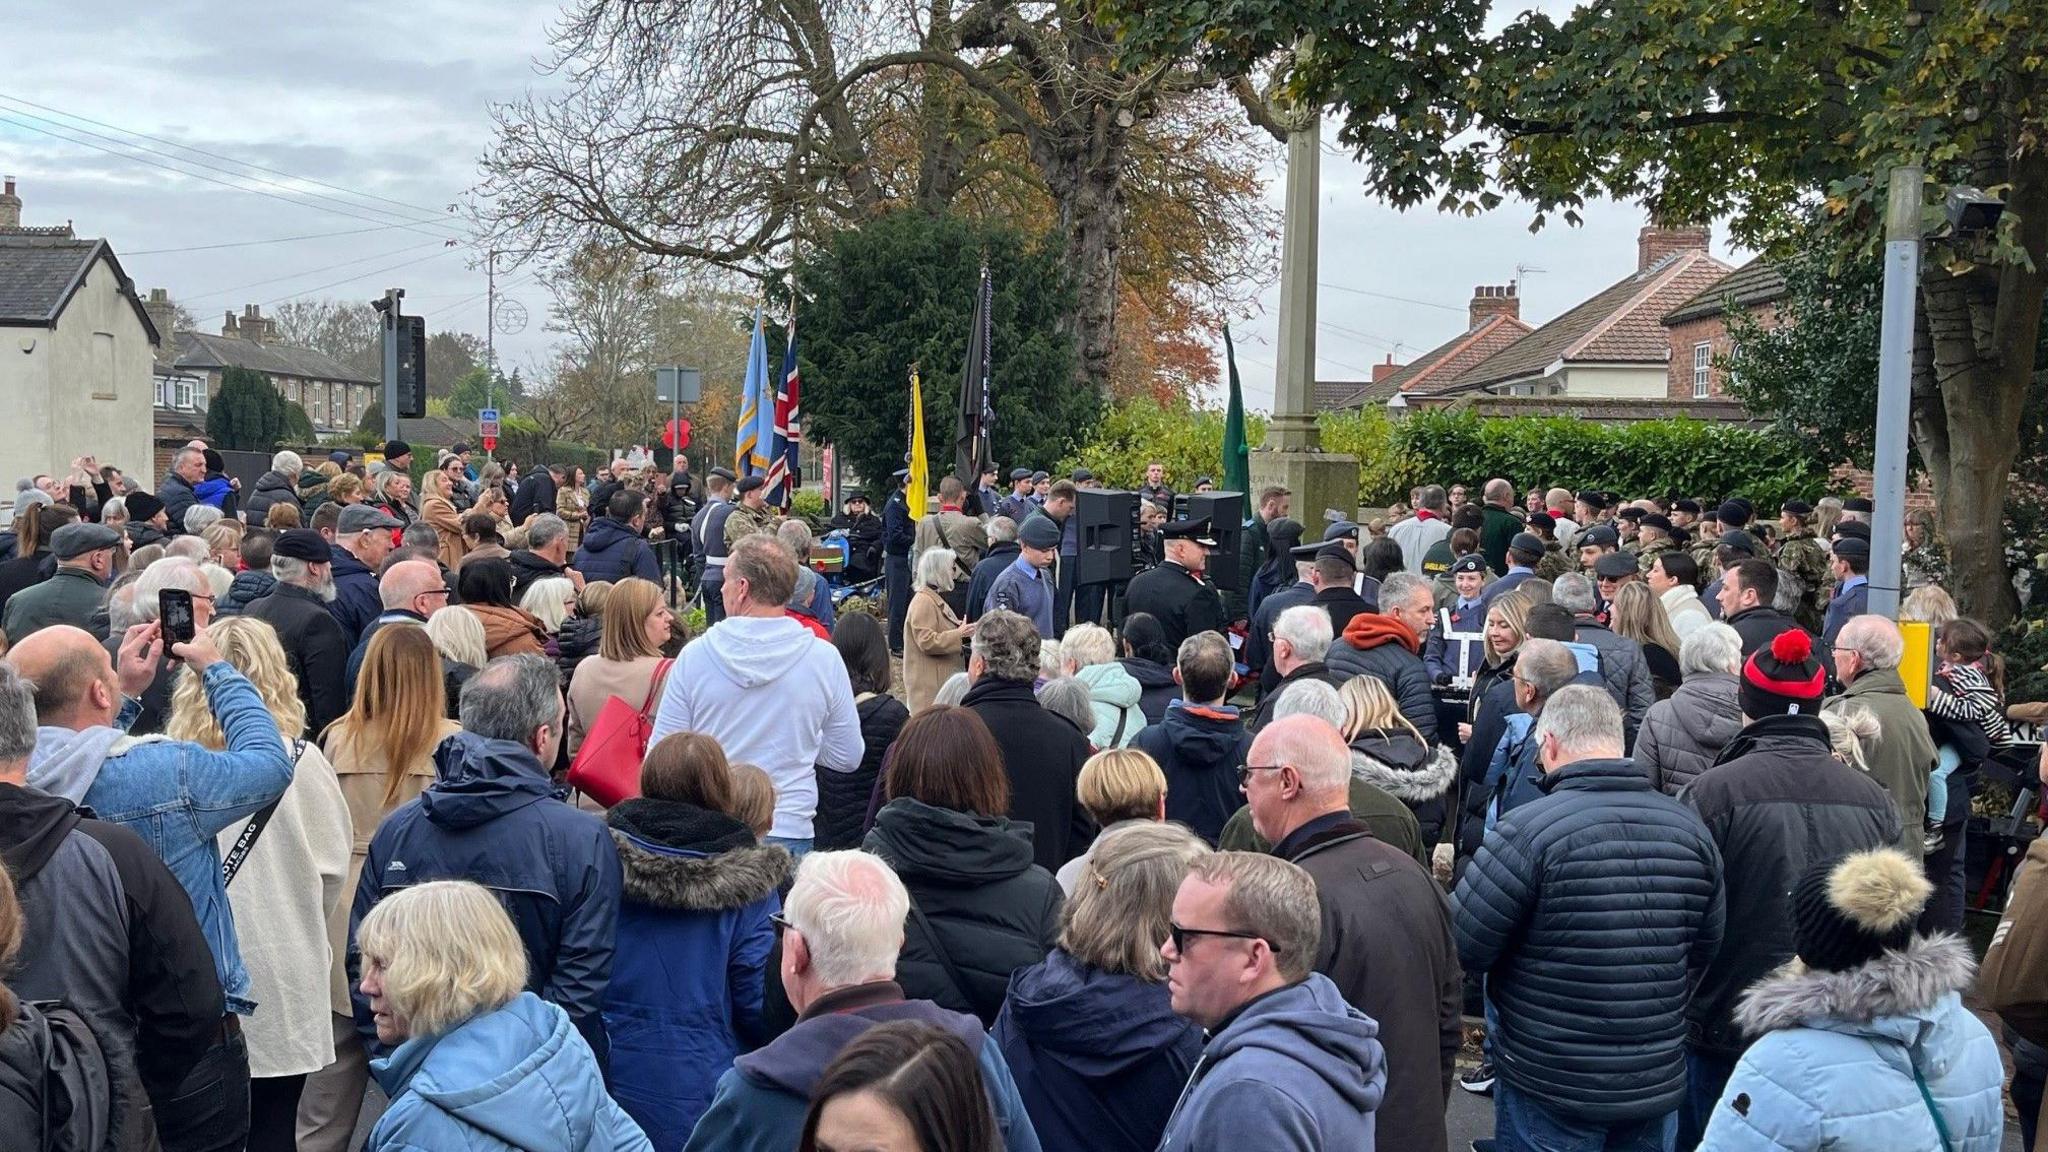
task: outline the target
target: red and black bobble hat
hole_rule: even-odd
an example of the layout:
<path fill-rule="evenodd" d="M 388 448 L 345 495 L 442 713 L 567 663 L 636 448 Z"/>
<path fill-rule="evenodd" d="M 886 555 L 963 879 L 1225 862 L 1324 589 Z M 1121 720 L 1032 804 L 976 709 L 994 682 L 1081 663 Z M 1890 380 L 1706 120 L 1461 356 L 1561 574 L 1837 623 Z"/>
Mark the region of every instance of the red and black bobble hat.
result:
<path fill-rule="evenodd" d="M 1813 715 L 1819 712 L 1825 687 L 1825 674 L 1813 656 L 1811 639 L 1805 631 L 1795 628 L 1783 632 L 1767 646 L 1756 651 L 1744 664 L 1739 689 L 1739 701 L 1744 715 L 1753 720 L 1775 715 L 1798 714 Z"/>

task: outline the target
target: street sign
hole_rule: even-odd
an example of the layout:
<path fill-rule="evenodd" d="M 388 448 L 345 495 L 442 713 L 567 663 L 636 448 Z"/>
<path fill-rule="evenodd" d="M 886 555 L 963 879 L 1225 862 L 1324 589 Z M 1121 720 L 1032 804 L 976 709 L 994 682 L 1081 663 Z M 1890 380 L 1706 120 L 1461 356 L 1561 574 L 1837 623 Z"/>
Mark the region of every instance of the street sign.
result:
<path fill-rule="evenodd" d="M 700 402 L 702 383 L 700 369 L 675 366 L 665 366 L 655 369 L 656 401 L 675 404 Z"/>
<path fill-rule="evenodd" d="M 675 450 L 687 449 L 690 441 L 691 423 L 686 419 L 673 419 L 666 422 L 661 441 L 663 445 Z"/>
<path fill-rule="evenodd" d="M 486 440 L 493 441 L 500 435 L 500 428 L 499 410 L 494 408 L 485 408 L 478 411 L 479 436 Z M 491 445 L 486 443 L 486 450 L 490 451 Z"/>

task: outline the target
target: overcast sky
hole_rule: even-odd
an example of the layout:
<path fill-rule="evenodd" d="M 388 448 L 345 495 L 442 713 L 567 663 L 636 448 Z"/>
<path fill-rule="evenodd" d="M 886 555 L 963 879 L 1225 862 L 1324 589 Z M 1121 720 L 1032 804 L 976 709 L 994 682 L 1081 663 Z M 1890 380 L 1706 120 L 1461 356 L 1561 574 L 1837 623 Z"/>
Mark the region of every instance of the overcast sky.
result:
<path fill-rule="evenodd" d="M 10 0 L 7 26 L 9 68 L 0 74 L 0 173 L 17 176 L 26 224 L 74 223 L 81 235 L 109 237 L 138 288 L 166 287 L 214 331 L 223 311 L 305 295 L 371 298 L 389 284 L 407 287 L 407 311 L 427 314 L 430 328 L 484 331 L 485 281 L 478 253 L 443 242 L 457 233 L 435 223 L 476 179 L 475 159 L 490 141 L 488 106 L 546 82 L 533 65 L 557 6 L 544 0 L 430 0 L 405 6 L 278 4 L 231 0 L 155 0 L 149 6 L 103 0 Z M 1321 181 L 1319 376 L 1360 380 L 1390 354 L 1403 362 L 1462 331 L 1473 285 L 1508 283 L 1525 264 L 1523 318 L 1539 323 L 1632 271 L 1640 212 L 1629 206 L 1593 205 L 1583 227 L 1528 232 L 1529 209 L 1512 203 L 1477 220 L 1390 209 L 1365 197 L 1358 169 L 1327 147 Z M 1271 404 L 1278 268 L 1259 308 L 1236 325 L 1248 405 Z M 530 317 L 524 331 L 497 337 L 501 358 L 516 366 L 542 357 L 547 296 L 530 274 L 511 278 L 504 292 Z M 1280 202 L 1280 149 L 1275 145 L 1269 196 Z M 134 132 L 220 155 L 200 157 Z M 258 182 L 271 196 L 224 187 Z"/>

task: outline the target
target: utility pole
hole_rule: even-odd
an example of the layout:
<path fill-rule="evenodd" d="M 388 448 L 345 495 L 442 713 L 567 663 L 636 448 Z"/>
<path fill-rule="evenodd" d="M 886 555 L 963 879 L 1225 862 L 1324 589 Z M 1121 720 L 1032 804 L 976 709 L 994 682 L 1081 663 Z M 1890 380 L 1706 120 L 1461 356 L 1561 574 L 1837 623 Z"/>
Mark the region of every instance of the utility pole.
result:
<path fill-rule="evenodd" d="M 387 442 L 398 439 L 398 395 L 399 321 L 404 290 L 400 288 L 388 288 L 382 300 L 375 304 L 381 315 L 383 344 L 383 401 L 384 437 Z"/>
<path fill-rule="evenodd" d="M 487 251 L 487 308 L 486 341 L 487 347 L 486 408 L 495 408 L 493 389 L 495 371 L 494 337 L 496 322 L 495 273 L 495 250 Z"/>
<path fill-rule="evenodd" d="M 1886 219 L 1874 473 L 1868 610 L 1873 614 L 1896 619 L 1902 593 L 1902 561 L 1911 371 L 1920 258 L 1923 170 L 1917 166 L 1900 166 L 1890 170 Z"/>

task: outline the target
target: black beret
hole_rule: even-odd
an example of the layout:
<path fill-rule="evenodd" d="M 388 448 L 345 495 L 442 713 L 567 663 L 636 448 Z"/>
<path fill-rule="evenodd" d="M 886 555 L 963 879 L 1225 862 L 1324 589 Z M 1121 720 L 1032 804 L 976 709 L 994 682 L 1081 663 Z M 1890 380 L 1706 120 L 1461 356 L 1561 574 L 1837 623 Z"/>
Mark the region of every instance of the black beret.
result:
<path fill-rule="evenodd" d="M 751 492 L 765 487 L 767 483 L 765 477 L 759 474 L 751 474 L 738 480 L 736 486 L 737 490 L 741 493 Z"/>
<path fill-rule="evenodd" d="M 1717 547 L 1743 553 L 1753 558 L 1759 554 L 1759 546 L 1756 538 L 1746 531 L 1739 529 L 1732 529 L 1722 533 L 1718 540 Z"/>
<path fill-rule="evenodd" d="M 1607 503 L 1606 499 L 1600 492 L 1593 490 L 1587 490 L 1576 493 L 1576 501 L 1595 509 L 1603 509 Z"/>
<path fill-rule="evenodd" d="M 1660 513 L 1650 513 L 1643 516 L 1640 521 L 1640 526 L 1646 528 L 1655 528 L 1667 533 L 1674 531 L 1674 527 L 1668 517 Z"/>
<path fill-rule="evenodd" d="M 1641 522 L 1646 514 L 1641 508 L 1632 505 L 1621 508 L 1617 513 L 1618 518 Z"/>
<path fill-rule="evenodd" d="M 1797 499 L 1785 500 L 1781 505 L 1781 513 L 1804 517 L 1813 513 L 1813 506 L 1805 501 Z"/>
<path fill-rule="evenodd" d="M 1679 499 L 1673 503 L 1673 510 L 1690 514 L 1697 515 L 1701 514 L 1701 507 L 1697 500 L 1690 499 Z"/>
<path fill-rule="evenodd" d="M 1864 513 L 1871 513 L 1873 509 L 1872 500 L 1861 497 L 1853 497 L 1846 500 L 1843 506 L 1845 511 Z"/>
<path fill-rule="evenodd" d="M 1547 512 L 1538 512 L 1530 515 L 1528 521 L 1530 526 L 1554 530 L 1556 526 L 1556 519 Z"/>

